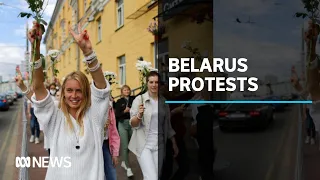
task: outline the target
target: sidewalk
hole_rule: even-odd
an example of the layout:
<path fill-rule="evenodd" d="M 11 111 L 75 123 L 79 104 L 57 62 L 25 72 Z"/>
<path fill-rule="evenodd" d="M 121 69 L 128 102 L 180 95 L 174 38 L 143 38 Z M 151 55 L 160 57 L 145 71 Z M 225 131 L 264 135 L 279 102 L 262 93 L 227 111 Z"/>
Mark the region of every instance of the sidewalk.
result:
<path fill-rule="evenodd" d="M 48 152 L 43 148 L 44 144 L 43 143 L 43 134 L 41 131 L 40 136 L 40 142 L 39 144 L 31 143 L 29 141 L 31 135 L 30 128 L 30 121 L 28 121 L 27 128 L 27 139 L 28 155 L 31 157 L 35 157 L 48 156 Z M 131 166 L 131 168 L 134 174 L 134 177 L 130 179 L 133 179 L 138 180 L 143 179 L 142 177 L 142 173 L 136 158 L 134 154 L 130 152 L 129 155 Z M 44 180 L 45 178 L 46 173 L 47 169 L 45 168 L 30 168 L 28 169 L 29 179 L 32 180 Z M 21 151 L 22 133 L 23 129 L 22 124 L 22 116 L 19 116 L 19 123 L 20 121 L 19 126 L 16 150 L 16 156 L 20 156 Z M 117 180 L 127 180 L 126 172 L 120 165 L 121 162 L 119 158 L 119 164 L 116 168 L 117 174 Z M 15 180 L 19 178 L 19 169 L 16 168 L 14 174 L 14 180 Z"/>
<path fill-rule="evenodd" d="M 304 145 L 303 146 L 303 167 L 304 179 L 307 180 L 319 180 L 320 178 L 320 173 L 319 169 L 320 165 L 320 158 L 319 141 L 314 145 L 306 144 L 304 143 L 305 137 L 305 133 L 304 131 L 303 141 Z"/>

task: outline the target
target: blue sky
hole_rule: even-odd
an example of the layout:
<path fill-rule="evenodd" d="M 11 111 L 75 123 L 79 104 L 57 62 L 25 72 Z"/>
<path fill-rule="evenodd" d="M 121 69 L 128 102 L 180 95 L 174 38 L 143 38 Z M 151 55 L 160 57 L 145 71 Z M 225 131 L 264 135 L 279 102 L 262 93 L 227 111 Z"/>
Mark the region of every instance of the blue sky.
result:
<path fill-rule="evenodd" d="M 5 4 L 4 6 L 0 6 L 0 32 L 1 36 L 0 41 L 0 76 L 3 76 L 3 79 L 6 80 L 12 77 L 15 73 L 15 64 L 20 64 L 23 59 L 24 61 L 24 56 L 26 45 L 26 39 L 25 35 L 26 31 L 26 24 L 28 23 L 29 27 L 31 27 L 32 19 L 20 18 L 17 17 L 20 12 L 24 11 L 28 11 L 28 5 L 25 0 L 0 0 L 0 2 Z M 55 6 L 56 0 L 45 0 L 45 5 L 48 1 L 48 5 L 44 14 L 44 19 L 49 23 L 51 16 Z M 43 54 L 44 52 L 45 46 L 43 45 L 41 50 Z"/>
<path fill-rule="evenodd" d="M 301 38 L 301 30 L 304 20 L 293 17 L 296 12 L 304 11 L 303 6 L 300 0 L 248 0 L 244 1 L 234 0 L 215 0 L 214 12 L 215 17 L 214 26 L 214 51 L 216 57 L 244 57 L 248 59 L 248 65 L 249 69 L 245 74 L 235 73 L 231 76 L 255 76 L 263 80 L 266 75 L 271 74 L 277 76 L 279 80 L 288 80 L 291 75 L 291 66 L 294 65 L 297 67 L 300 60 Z M 242 23 L 237 23 L 235 18 L 239 18 Z M 246 23 L 249 20 L 255 24 Z"/>

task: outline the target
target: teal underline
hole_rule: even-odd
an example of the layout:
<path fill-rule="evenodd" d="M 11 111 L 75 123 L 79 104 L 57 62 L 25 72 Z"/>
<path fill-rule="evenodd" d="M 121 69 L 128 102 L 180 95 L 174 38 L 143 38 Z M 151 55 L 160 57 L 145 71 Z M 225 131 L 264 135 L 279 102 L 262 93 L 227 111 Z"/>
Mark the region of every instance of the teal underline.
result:
<path fill-rule="evenodd" d="M 217 101 L 204 101 L 191 100 L 187 101 L 165 101 L 166 104 L 224 104 L 231 103 L 252 104 L 256 103 L 261 104 L 312 104 L 312 101 L 255 101 L 235 100 Z"/>

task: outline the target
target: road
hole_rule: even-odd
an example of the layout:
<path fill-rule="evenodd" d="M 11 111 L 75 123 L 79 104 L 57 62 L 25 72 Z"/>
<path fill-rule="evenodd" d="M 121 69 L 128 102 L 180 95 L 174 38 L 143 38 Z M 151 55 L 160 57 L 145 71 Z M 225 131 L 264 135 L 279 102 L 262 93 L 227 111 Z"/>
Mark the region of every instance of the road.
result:
<path fill-rule="evenodd" d="M 218 150 L 217 159 L 215 167 L 216 171 L 216 176 L 215 180 L 265 180 L 290 180 L 294 179 L 294 176 L 296 161 L 298 130 L 298 105 L 293 105 L 286 108 L 285 112 L 277 113 L 274 121 L 265 131 L 244 131 L 246 130 L 225 133 L 220 131 L 217 127 L 215 131 L 216 146 Z"/>
<path fill-rule="evenodd" d="M 19 118 L 21 121 L 22 99 L 18 99 L 18 101 L 15 101 L 8 111 L 0 111 L 0 179 L 8 179 L 8 177 L 12 178 L 14 171 L 14 161 L 16 149 L 18 132 Z"/>

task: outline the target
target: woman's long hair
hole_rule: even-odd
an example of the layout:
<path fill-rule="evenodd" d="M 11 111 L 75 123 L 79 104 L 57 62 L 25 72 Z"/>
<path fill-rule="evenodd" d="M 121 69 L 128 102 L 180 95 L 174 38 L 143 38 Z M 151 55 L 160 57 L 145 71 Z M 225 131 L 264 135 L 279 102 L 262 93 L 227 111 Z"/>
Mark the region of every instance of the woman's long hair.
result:
<path fill-rule="evenodd" d="M 70 108 L 66 102 L 65 95 L 65 86 L 67 81 L 70 80 L 76 80 L 79 82 L 81 89 L 83 97 L 79 109 L 77 110 L 76 117 L 76 121 L 77 123 L 80 127 L 80 134 L 83 135 L 83 121 L 85 113 L 89 108 L 91 105 L 91 96 L 90 85 L 88 80 L 84 73 L 80 71 L 76 71 L 71 73 L 66 76 L 64 81 L 63 81 L 61 93 L 60 98 L 59 107 L 65 115 L 67 122 L 68 125 L 71 130 L 74 128 L 69 114 L 69 108 Z"/>

